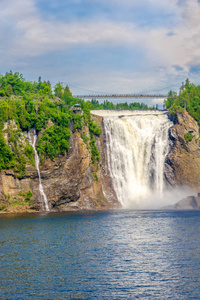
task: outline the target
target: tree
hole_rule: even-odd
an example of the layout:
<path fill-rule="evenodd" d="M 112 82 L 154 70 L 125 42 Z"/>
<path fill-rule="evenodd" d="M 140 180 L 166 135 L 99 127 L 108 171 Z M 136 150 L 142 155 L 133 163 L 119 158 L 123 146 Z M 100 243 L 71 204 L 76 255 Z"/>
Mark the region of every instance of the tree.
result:
<path fill-rule="evenodd" d="M 68 85 L 66 85 L 66 87 L 64 89 L 64 96 L 72 97 L 72 94 L 70 90 Z"/>
<path fill-rule="evenodd" d="M 60 97 L 58 98 L 62 98 L 63 94 L 63 87 L 60 82 L 58 83 L 54 86 L 54 90 L 55 96 Z"/>
<path fill-rule="evenodd" d="M 12 86 L 10 84 L 6 86 L 6 94 L 7 96 L 11 96 L 13 92 Z"/>

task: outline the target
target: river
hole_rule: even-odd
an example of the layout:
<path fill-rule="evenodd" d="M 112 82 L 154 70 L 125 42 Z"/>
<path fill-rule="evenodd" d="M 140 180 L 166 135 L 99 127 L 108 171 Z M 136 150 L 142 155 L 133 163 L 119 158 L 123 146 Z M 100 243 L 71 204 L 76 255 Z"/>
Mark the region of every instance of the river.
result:
<path fill-rule="evenodd" d="M 0 282 L 0 299 L 199 299 L 200 289 L 199 281 L 200 267 L 200 211 L 144 211 L 121 210 L 117 211 L 111 211 L 84 213 L 45 213 L 21 215 L 14 215 L 4 214 L 0 215 L 0 259 L 1 263 Z"/>

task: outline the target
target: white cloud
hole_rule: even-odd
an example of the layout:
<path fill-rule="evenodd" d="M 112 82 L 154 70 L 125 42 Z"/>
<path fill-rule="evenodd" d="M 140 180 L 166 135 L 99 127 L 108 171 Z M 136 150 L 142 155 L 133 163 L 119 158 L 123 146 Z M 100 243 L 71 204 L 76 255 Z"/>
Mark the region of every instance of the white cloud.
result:
<path fill-rule="evenodd" d="M 197 47 L 200 43 L 200 24 L 199 20 L 200 10 L 200 5 L 194 0 L 187 1 L 186 5 L 180 8 L 182 16 L 182 22 L 175 28 L 173 28 L 174 36 L 167 36 L 168 28 L 156 28 L 158 29 L 138 28 L 135 24 L 125 23 L 117 23 L 107 20 L 93 22 L 71 23 L 66 23 L 55 21 L 49 22 L 42 19 L 31 0 L 23 0 L 15 1 L 6 1 L 7 5 L 4 4 L 0 16 L 9 16 L 15 22 L 16 38 L 14 41 L 14 47 L 16 55 L 21 53 L 21 55 L 38 55 L 46 52 L 79 44 L 99 44 L 106 43 L 118 45 L 140 45 L 156 55 L 158 59 L 162 58 L 168 64 L 188 63 L 190 59 L 188 55 L 192 56 L 195 55 L 199 56 Z M 176 0 L 161 1 L 155 0 L 141 0 L 140 2 L 157 4 L 161 6 L 175 9 Z M 124 4 L 134 5 L 137 1 L 130 1 L 126 0 Z M 114 3 L 118 3 L 120 1 L 114 0 L 109 0 Z"/>
<path fill-rule="evenodd" d="M 34 57 L 51 52 L 79 45 L 108 47 L 113 46 L 120 46 L 132 49 L 136 47 L 140 48 L 144 54 L 144 62 L 147 66 L 146 68 L 148 77 L 151 72 L 153 73 L 155 82 L 156 74 L 160 77 L 162 70 L 158 71 L 161 65 L 165 69 L 165 73 L 175 75 L 179 73 L 184 74 L 188 72 L 190 66 L 200 62 L 200 55 L 199 51 L 200 47 L 200 5 L 197 0 L 186 0 L 182 5 L 178 4 L 177 0 L 167 0 L 163 1 L 157 0 L 124 0 L 123 2 L 118 0 L 101 0 L 107 3 L 127 7 L 145 6 L 149 5 L 154 6 L 164 11 L 174 14 L 175 22 L 170 26 L 161 25 L 157 28 L 145 27 L 140 27 L 133 22 L 115 22 L 110 19 L 101 19 L 99 15 L 96 21 L 73 22 L 71 23 L 55 20 L 44 20 L 40 12 L 36 7 L 33 0 L 0 0 L 0 36 L 2 43 L 1 57 L 5 60 L 16 61 L 23 58 L 29 57 Z M 181 71 L 174 68 L 174 64 L 180 66 L 184 69 Z M 118 74 L 116 80 L 123 82 L 123 78 Z M 6 36 L 7 29 L 11 30 L 11 35 Z M 139 75 L 129 74 L 137 77 L 138 83 L 140 80 Z M 127 85 L 130 84 L 128 77 L 125 76 Z M 136 74 L 140 73 L 139 66 Z M 144 74 L 141 73 L 141 81 Z M 169 32 L 174 34 L 168 35 Z"/>

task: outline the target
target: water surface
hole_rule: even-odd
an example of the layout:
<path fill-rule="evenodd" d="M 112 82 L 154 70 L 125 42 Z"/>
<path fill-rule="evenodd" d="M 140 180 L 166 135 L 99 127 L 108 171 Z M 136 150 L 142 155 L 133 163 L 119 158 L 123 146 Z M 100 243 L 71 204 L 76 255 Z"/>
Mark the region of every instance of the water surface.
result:
<path fill-rule="evenodd" d="M 54 214 L 6 215 L 0 215 L 0 299 L 199 299 L 200 290 L 199 285 L 200 263 L 200 211 L 115 211 L 113 212 L 106 212 L 66 214 Z"/>

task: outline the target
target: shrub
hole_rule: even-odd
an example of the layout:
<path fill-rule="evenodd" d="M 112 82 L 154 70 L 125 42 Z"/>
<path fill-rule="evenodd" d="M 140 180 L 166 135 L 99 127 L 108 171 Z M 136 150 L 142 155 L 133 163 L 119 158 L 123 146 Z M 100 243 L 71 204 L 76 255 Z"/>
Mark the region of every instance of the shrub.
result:
<path fill-rule="evenodd" d="M 56 126 L 51 126 L 47 129 L 44 131 L 43 136 L 39 139 L 37 147 L 37 150 L 41 158 L 46 154 L 46 157 L 49 158 L 53 159 L 59 155 L 64 154 L 69 150 L 69 139 L 71 135 L 71 133 L 69 129 L 65 127 L 54 125 Z"/>
<path fill-rule="evenodd" d="M 89 139 L 85 132 L 82 132 L 81 135 L 81 137 L 86 145 L 87 145 L 87 144 L 89 140 Z"/>
<path fill-rule="evenodd" d="M 83 126 L 83 118 L 81 114 L 74 114 L 73 119 L 74 124 L 73 128 L 73 132 L 74 132 L 78 129 L 81 130 Z"/>
<path fill-rule="evenodd" d="M 25 201 L 29 201 L 33 195 L 31 191 L 29 191 L 26 196 Z"/>
<path fill-rule="evenodd" d="M 5 95 L 5 91 L 4 90 L 0 90 L 0 97 L 4 97 Z"/>
<path fill-rule="evenodd" d="M 34 156 L 34 151 L 31 145 L 27 145 L 25 148 L 25 154 L 29 159 L 31 164 L 34 165 L 35 165 Z"/>
<path fill-rule="evenodd" d="M 98 161 L 99 163 L 100 157 L 99 152 L 97 146 L 96 147 L 96 142 L 93 136 L 91 136 L 90 144 L 92 159 L 92 163 L 94 164 L 96 160 L 98 164 Z"/>
<path fill-rule="evenodd" d="M 97 180 L 98 182 L 98 176 L 95 174 L 93 174 L 93 176 L 96 182 Z"/>
<path fill-rule="evenodd" d="M 0 211 L 3 211 L 4 210 L 6 206 L 3 204 L 2 204 L 0 208 Z"/>
<path fill-rule="evenodd" d="M 191 141 L 192 141 L 193 137 L 192 133 L 190 132 L 189 132 L 185 134 L 184 137 L 187 143 Z"/>
<path fill-rule="evenodd" d="M 12 161 L 13 155 L 10 149 L 6 143 L 2 135 L 0 138 L 0 172 L 3 169 L 7 169 L 11 167 L 12 165 Z"/>

